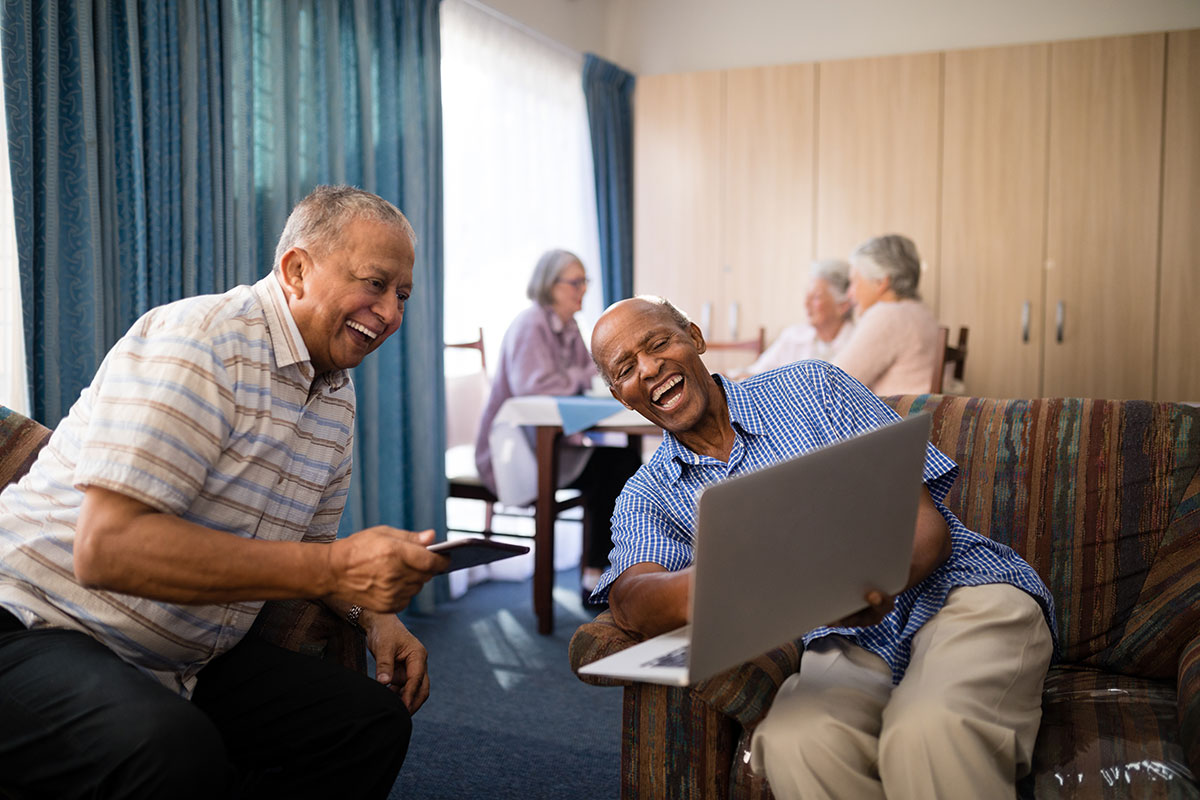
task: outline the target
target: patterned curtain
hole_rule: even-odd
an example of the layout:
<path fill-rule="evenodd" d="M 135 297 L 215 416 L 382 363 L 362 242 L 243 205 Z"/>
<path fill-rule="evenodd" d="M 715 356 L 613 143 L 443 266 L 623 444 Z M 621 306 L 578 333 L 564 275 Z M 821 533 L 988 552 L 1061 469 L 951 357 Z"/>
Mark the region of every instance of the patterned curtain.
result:
<path fill-rule="evenodd" d="M 631 296 L 633 289 L 633 182 L 632 97 L 636 76 L 592 54 L 586 54 L 583 70 L 583 86 L 586 99 L 592 147 L 601 257 L 606 305 Z"/>
<path fill-rule="evenodd" d="M 167 301 L 254 281 L 270 270 L 274 246 L 290 208 L 318 183 L 350 183 L 378 193 L 406 211 L 418 235 L 415 289 L 402 329 L 355 371 L 359 408 L 355 474 L 344 530 L 375 524 L 444 529 L 442 334 L 442 210 L 439 0 L 35 0 L 2 4 L 3 65 L 23 308 L 34 417 L 52 427 L 65 415 L 109 348 L 143 311 Z"/>

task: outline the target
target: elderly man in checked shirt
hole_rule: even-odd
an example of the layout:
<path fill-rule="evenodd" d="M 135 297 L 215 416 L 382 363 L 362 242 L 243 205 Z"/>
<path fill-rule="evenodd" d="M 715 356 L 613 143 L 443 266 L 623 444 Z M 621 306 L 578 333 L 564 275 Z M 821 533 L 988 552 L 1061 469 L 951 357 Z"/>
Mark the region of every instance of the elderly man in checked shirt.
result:
<path fill-rule="evenodd" d="M 895 598 L 870 593 L 865 611 L 806 633 L 800 671 L 786 680 L 752 739 L 752 767 L 766 777 L 777 798 L 1013 798 L 1016 780 L 1028 771 L 1041 713 L 1041 688 L 1054 648 L 1052 599 L 1036 573 L 1010 549 L 970 531 L 942 504 L 958 468 L 931 445 L 927 455 L 908 584 Z M 825 362 L 801 361 L 738 383 L 707 372 L 701 360 L 706 345 L 700 330 L 664 298 L 641 297 L 619 302 L 606 311 L 593 329 L 592 353 L 615 398 L 665 430 L 664 440 L 650 461 L 629 480 L 615 507 L 611 564 L 592 597 L 607 600 L 619 625 L 649 636 L 686 624 L 696 497 L 705 486 L 894 421 L 898 416 L 852 377 Z M 835 536 L 837 531 L 805 531 L 799 519 L 796 535 Z"/>
<path fill-rule="evenodd" d="M 406 754 L 413 713 L 429 695 L 425 650 L 394 615 L 447 560 L 425 549 L 433 536 L 379 526 L 335 539 L 350 480 L 355 398 L 348 371 L 398 329 L 413 283 L 415 234 L 400 210 L 375 195 L 348 187 L 319 187 L 293 210 L 277 247 L 273 271 L 255 284 L 152 309 L 116 344 L 22 481 L 0 493 L 0 796 L 67 798 L 386 797 Z M 265 599 L 315 598 L 364 628 L 377 664 L 375 679 L 244 636 Z"/>

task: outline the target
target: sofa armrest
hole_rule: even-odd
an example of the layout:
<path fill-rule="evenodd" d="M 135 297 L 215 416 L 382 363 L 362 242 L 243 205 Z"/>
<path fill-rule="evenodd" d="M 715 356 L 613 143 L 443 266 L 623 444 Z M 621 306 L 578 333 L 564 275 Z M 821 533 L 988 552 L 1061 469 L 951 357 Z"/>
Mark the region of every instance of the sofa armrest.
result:
<path fill-rule="evenodd" d="M 341 664 L 354 671 L 366 674 L 366 636 L 361 630 L 336 615 L 321 602 L 310 600 L 277 600 L 264 603 L 248 635 L 286 649 Z"/>
<path fill-rule="evenodd" d="M 1200 775 L 1200 636 L 1196 636 L 1184 647 L 1180 656 L 1177 687 L 1180 739 L 1189 767 L 1194 775 Z"/>
<path fill-rule="evenodd" d="M 799 642 L 791 642 L 691 687 L 693 692 L 713 709 L 735 719 L 745 727 L 755 724 L 765 713 L 783 681 L 798 670 L 802 648 Z M 608 610 L 590 622 L 580 626 L 572 637 L 569 650 L 571 668 L 583 682 L 602 686 L 629 685 L 629 681 L 590 675 L 579 675 L 578 670 L 582 666 L 638 643 L 641 639 L 617 626 Z"/>

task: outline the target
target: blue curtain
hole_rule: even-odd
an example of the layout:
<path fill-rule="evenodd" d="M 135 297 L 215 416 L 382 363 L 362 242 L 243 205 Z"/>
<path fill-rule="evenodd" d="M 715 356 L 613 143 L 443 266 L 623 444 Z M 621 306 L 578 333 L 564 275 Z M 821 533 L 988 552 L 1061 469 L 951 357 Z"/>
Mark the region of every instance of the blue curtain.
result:
<path fill-rule="evenodd" d="M 587 105 L 593 160 L 605 305 L 630 296 L 633 289 L 633 188 L 632 95 L 635 83 L 634 75 L 592 54 L 586 54 L 583 69 L 583 87 Z"/>
<path fill-rule="evenodd" d="M 404 209 L 418 234 L 415 288 L 402 328 L 355 372 L 358 403 L 355 474 L 343 529 L 377 524 L 444 529 L 444 393 L 442 375 L 442 208 L 439 0 L 35 0 L 4 4 L 0 22 L 25 333 L 35 418 L 55 426 L 90 380 L 104 353 L 141 313 L 163 302 L 255 281 L 270 270 L 275 243 L 291 207 L 318 183 L 349 183 L 377 193 Z"/>

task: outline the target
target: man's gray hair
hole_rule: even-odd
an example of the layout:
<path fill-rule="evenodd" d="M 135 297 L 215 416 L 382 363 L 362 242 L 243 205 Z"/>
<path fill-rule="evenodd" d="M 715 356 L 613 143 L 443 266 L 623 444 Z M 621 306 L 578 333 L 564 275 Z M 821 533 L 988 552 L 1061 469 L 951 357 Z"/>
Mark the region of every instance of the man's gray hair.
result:
<path fill-rule="evenodd" d="M 316 187 L 293 208 L 278 242 L 274 258 L 274 269 L 278 272 L 283 255 L 294 247 L 301 247 L 316 253 L 326 253 L 337 244 L 344 228 L 354 220 L 365 219 L 395 226 L 407 236 L 415 249 L 417 241 L 414 229 L 403 213 L 391 203 L 376 195 L 356 187 L 321 185 Z"/>
<path fill-rule="evenodd" d="M 870 238 L 857 246 L 850 256 L 851 264 L 865 277 L 875 281 L 890 278 L 889 288 L 901 299 L 918 299 L 917 287 L 920 279 L 921 263 L 918 251 L 912 240 L 900 234 L 891 234 Z"/>
<path fill-rule="evenodd" d="M 684 331 L 689 331 L 692 321 L 688 315 L 668 300 L 662 296 L 645 294 L 647 295 L 637 295 L 634 299 L 640 300 L 656 306 Z M 612 382 L 603 365 L 597 360 L 594 351 L 592 357 L 600 375 L 607 386 L 612 387 Z"/>
<path fill-rule="evenodd" d="M 551 249 L 542 254 L 538 261 L 530 278 L 527 288 L 527 297 L 544 307 L 553 306 L 553 299 L 552 290 L 555 283 L 566 268 L 572 264 L 579 264 L 582 268 L 582 261 L 576 254 L 564 249 Z"/>
<path fill-rule="evenodd" d="M 812 261 L 810 268 L 810 278 L 823 280 L 829 287 L 835 302 L 840 303 L 846 300 L 849 286 L 849 275 L 850 265 L 845 259 L 824 259 Z"/>

